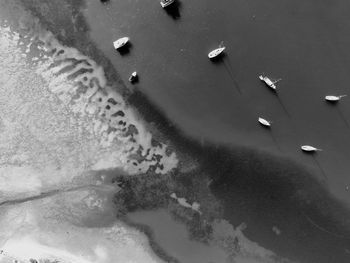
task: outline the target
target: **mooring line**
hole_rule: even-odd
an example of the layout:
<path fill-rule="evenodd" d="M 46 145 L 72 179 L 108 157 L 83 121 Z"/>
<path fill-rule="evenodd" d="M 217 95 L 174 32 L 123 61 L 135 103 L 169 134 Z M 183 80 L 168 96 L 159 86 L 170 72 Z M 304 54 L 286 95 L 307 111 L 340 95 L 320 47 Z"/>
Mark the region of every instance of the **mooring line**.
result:
<path fill-rule="evenodd" d="M 272 139 L 276 145 L 278 149 L 282 154 L 283 152 L 278 142 L 273 133 L 272 129 L 271 128 L 270 132 Z"/>
<path fill-rule="evenodd" d="M 335 233 L 322 227 L 318 224 L 302 211 L 301 212 L 306 218 L 309 222 L 311 224 L 319 230 L 323 232 L 338 238 L 345 239 L 350 239 L 350 237 L 349 237 Z"/>
<path fill-rule="evenodd" d="M 229 76 L 232 80 L 233 81 L 236 88 L 241 95 L 242 95 L 242 92 L 240 87 L 233 74 L 233 72 L 232 65 L 231 67 L 229 63 L 229 62 L 226 63 L 224 59 L 223 62 L 223 63 L 226 70 L 229 75 Z M 231 68 L 230 70 L 230 66 Z"/>
<path fill-rule="evenodd" d="M 291 115 L 289 113 L 287 109 L 283 103 L 282 100 L 278 94 L 276 93 L 277 98 L 281 106 L 287 115 L 289 119 L 291 119 Z"/>
<path fill-rule="evenodd" d="M 350 130 L 350 126 L 349 123 L 345 117 L 342 112 L 339 108 L 340 107 L 336 107 L 339 114 L 342 119 L 346 125 L 348 129 L 349 128 Z"/>
<path fill-rule="evenodd" d="M 312 155 L 313 159 L 315 163 L 318 167 L 320 170 L 326 181 L 327 182 L 328 182 L 328 178 L 324 170 L 316 158 L 316 156 L 314 155 Z"/>

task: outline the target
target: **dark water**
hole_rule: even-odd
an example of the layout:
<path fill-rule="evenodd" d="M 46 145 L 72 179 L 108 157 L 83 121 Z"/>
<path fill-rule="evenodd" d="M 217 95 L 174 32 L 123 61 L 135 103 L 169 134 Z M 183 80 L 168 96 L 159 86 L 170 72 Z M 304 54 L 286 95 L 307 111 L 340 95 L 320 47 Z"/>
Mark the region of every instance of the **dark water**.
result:
<path fill-rule="evenodd" d="M 336 107 L 326 104 L 322 98 L 327 94 L 343 94 L 348 92 L 350 57 L 350 34 L 350 22 L 347 17 L 350 4 L 347 0 L 323 1 L 290 1 L 273 0 L 269 1 L 247 0 L 233 1 L 229 0 L 213 1 L 207 0 L 179 1 L 176 12 L 169 13 L 160 8 L 158 1 L 145 0 L 139 1 L 134 0 L 112 1 L 104 5 L 97 1 L 90 1 L 85 12 L 91 27 L 91 35 L 99 47 L 107 54 L 126 81 L 130 73 L 137 69 L 140 75 L 140 83 L 136 86 L 162 109 L 185 133 L 195 138 L 225 144 L 241 144 L 278 153 L 277 142 L 283 153 L 308 166 L 323 177 L 312 158 L 301 154 L 299 148 L 300 144 L 310 144 L 325 149 L 317 158 L 329 179 L 330 190 L 340 199 L 350 201 L 346 186 L 349 182 L 350 130 L 344 120 L 350 121 L 350 104 L 346 98 Z M 283 80 L 279 84 L 279 99 L 258 81 L 257 75 L 262 72 Z M 221 63 L 211 63 L 207 58 L 207 53 L 218 45 L 222 39 L 227 47 L 226 55 Z M 123 36 L 130 36 L 132 43 L 129 53 L 121 55 L 113 49 L 112 41 Z M 273 131 L 274 141 L 269 133 L 257 125 L 257 116 L 264 116 L 274 122 Z M 242 91 L 242 96 L 237 90 L 237 84 Z M 281 107 L 281 101 L 288 113 Z"/>
<path fill-rule="evenodd" d="M 126 82 L 130 73 L 137 69 L 140 75 L 140 82 L 135 86 L 141 91 L 165 113 L 185 134 L 198 140 L 235 147 L 241 145 L 282 155 L 309 167 L 321 181 L 326 174 L 326 187 L 332 195 L 348 204 L 350 199 L 346 186 L 350 184 L 350 162 L 350 130 L 346 122 L 350 122 L 350 103 L 346 98 L 336 106 L 327 105 L 322 98 L 329 94 L 345 94 L 349 92 L 348 86 L 350 63 L 350 21 L 348 17 L 350 2 L 343 0 L 326 1 L 248 0 L 225 0 L 217 1 L 205 0 L 181 1 L 172 13 L 161 9 L 158 1 L 144 0 L 110 1 L 106 4 L 90 0 L 85 11 L 91 27 L 91 35 L 100 49 L 106 53 Z M 308 179 L 312 174 L 302 172 L 283 162 L 276 161 L 270 158 L 253 158 L 243 151 L 241 155 L 219 157 L 207 156 L 207 161 L 216 160 L 208 169 L 224 168 L 211 190 L 224 201 L 226 217 L 235 225 L 245 221 L 248 225 L 247 236 L 260 244 L 285 256 L 305 262 L 348 262 L 350 242 L 345 233 L 331 222 L 327 216 L 327 208 L 335 208 L 324 200 L 328 198 L 328 193 Z M 283 80 L 278 84 L 278 97 L 261 84 L 256 76 L 262 72 Z M 218 45 L 222 39 L 227 47 L 226 56 L 216 64 L 207 60 L 207 53 Z M 112 42 L 121 36 L 130 36 L 132 44 L 127 54 L 120 54 L 113 49 Z M 302 144 L 311 144 L 324 149 L 315 158 L 301 153 L 298 147 Z M 258 115 L 273 121 L 272 135 L 257 124 Z M 301 200 L 296 196 L 301 192 L 319 197 Z M 271 229 L 275 225 L 282 230 L 282 235 L 276 236 Z M 339 220 L 347 221 L 340 212 Z"/>
<path fill-rule="evenodd" d="M 262 157 L 259 153 L 248 153 L 244 151 L 232 153 L 228 152 L 221 152 L 209 151 L 205 159 L 214 161 L 206 166 L 207 171 L 217 172 L 211 187 L 212 192 L 222 201 L 225 208 L 224 217 L 230 220 L 235 227 L 244 221 L 248 226 L 245 233 L 248 237 L 263 246 L 272 250 L 277 254 L 299 262 L 311 263 L 316 262 L 349 262 L 350 233 L 349 226 L 350 213 L 345 211 L 343 207 L 332 200 L 326 190 L 314 181 L 309 173 L 287 160 L 274 159 L 269 156 Z M 278 236 L 273 230 L 275 226 L 282 232 Z"/>

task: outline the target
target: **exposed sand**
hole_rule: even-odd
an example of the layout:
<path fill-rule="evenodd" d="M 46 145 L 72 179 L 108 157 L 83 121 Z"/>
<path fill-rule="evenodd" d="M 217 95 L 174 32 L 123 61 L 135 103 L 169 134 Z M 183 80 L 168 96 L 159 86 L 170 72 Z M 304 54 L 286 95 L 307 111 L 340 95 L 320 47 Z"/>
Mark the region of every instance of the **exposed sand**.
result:
<path fill-rule="evenodd" d="M 150 249 L 147 238 L 139 232 L 128 227 L 124 224 L 115 220 L 112 206 L 104 191 L 87 188 L 66 193 L 58 194 L 54 196 L 13 206 L 2 207 L 0 223 L 0 245 L 3 252 L 0 262 L 4 262 L 8 259 L 16 259 L 27 263 L 30 259 L 42 260 L 46 259 L 51 261 L 86 263 L 91 262 L 161 262 Z"/>
<path fill-rule="evenodd" d="M 80 262 L 157 262 L 161 261 L 151 250 L 145 235 L 126 226 L 115 218 L 112 205 L 112 196 L 120 189 L 104 177 L 96 179 L 95 174 L 102 170 L 116 168 L 128 175 L 135 175 L 154 172 L 163 176 L 178 166 L 178 157 L 163 143 L 153 143 L 153 135 L 146 129 L 146 125 L 107 81 L 103 68 L 90 58 L 82 54 L 75 48 L 63 46 L 52 34 L 41 28 L 38 21 L 16 7 L 16 11 L 9 15 L 15 18 L 10 27 L 6 25 L 1 26 L 0 43 L 0 70 L 5 73 L 0 80 L 0 110 L 5 113 L 1 118 L 0 133 L 1 164 L 0 177 L 0 202 L 4 204 L 0 217 L 0 244 L 3 251 L 4 261 L 10 258 L 25 260 L 32 258 L 45 258 L 53 260 Z M 235 262 L 278 262 L 279 258 L 272 252 L 245 238 L 242 227 L 234 228 L 225 221 L 219 220 L 214 225 L 215 239 L 223 247 L 239 238 L 238 254 L 232 255 Z M 178 205 L 190 210 L 201 211 L 200 204 L 181 194 L 177 199 Z M 182 238 L 173 241 L 175 245 L 192 244 L 186 237 L 186 230 L 180 224 Z M 221 259 L 233 250 L 211 254 Z M 197 243 L 202 252 L 208 248 Z M 6 11 L 0 11 L 0 18 L 7 15 Z M 171 240 L 170 232 L 164 236 Z M 6 5 L 11 6 L 11 1 L 5 1 Z M 22 35 L 17 34 L 17 30 L 21 31 Z"/>
<path fill-rule="evenodd" d="M 117 93 L 107 86 L 103 69 L 90 59 L 75 49 L 63 46 L 48 32 L 42 29 L 36 20 L 10 1 L 1 2 L 0 53 L 0 109 L 2 113 L 0 118 L 0 164 L 0 202 L 2 206 L 0 214 L 0 246 L 2 250 L 1 262 L 6 262 L 11 259 L 28 262 L 29 258 L 57 260 L 64 262 L 155 262 L 162 261 L 151 251 L 146 236 L 116 220 L 112 202 L 114 195 L 119 189 L 102 176 L 96 177 L 96 171 L 117 168 L 126 173 L 133 175 L 153 169 L 155 173 L 166 173 L 178 165 L 175 153 L 169 153 L 165 144 L 152 145 L 152 136 L 145 128 L 143 124 Z"/>

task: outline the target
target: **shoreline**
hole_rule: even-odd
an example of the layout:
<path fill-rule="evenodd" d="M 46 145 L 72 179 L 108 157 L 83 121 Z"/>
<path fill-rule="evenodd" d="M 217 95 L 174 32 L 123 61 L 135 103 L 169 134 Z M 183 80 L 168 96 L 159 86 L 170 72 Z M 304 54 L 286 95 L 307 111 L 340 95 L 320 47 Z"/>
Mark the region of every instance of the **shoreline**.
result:
<path fill-rule="evenodd" d="M 181 263 L 175 258 L 174 258 L 167 254 L 167 252 L 159 245 L 154 236 L 154 234 L 152 228 L 147 225 L 133 222 L 126 216 L 127 217 L 123 217 L 122 221 L 127 225 L 138 230 L 147 236 L 149 243 L 150 246 L 154 253 L 166 262 L 173 263 Z"/>
<path fill-rule="evenodd" d="M 160 257 L 160 258 L 166 262 L 173 263 L 180 263 L 176 258 L 172 257 L 163 249 L 161 245 L 160 246 L 154 236 L 154 230 L 146 224 L 136 223 L 127 218 L 127 216 L 122 219 L 125 224 L 138 230 L 147 236 L 150 246 L 155 254 Z"/>
<path fill-rule="evenodd" d="M 299 197 L 300 201 L 306 202 L 311 200 L 311 207 L 321 214 L 324 209 L 318 202 L 325 200 L 325 196 L 319 197 L 316 195 L 327 195 L 327 191 L 323 189 L 308 169 L 286 158 L 275 156 L 266 152 L 247 148 L 239 146 L 228 149 L 224 147 L 217 148 L 213 145 L 201 146 L 200 143 L 183 135 L 178 128 L 174 126 L 163 114 L 158 108 L 149 101 L 145 95 L 138 91 L 130 94 L 128 90 L 122 82 L 116 71 L 107 58 L 94 45 L 89 42 L 85 32 L 75 41 L 74 46 L 100 64 L 106 69 L 108 69 L 107 78 L 111 83 L 115 81 L 121 85 L 120 89 L 123 95 L 127 94 L 129 104 L 136 108 L 138 112 L 157 139 L 161 141 L 169 141 L 169 146 L 179 152 L 180 160 L 184 163 L 189 161 L 184 159 L 188 156 L 192 159 L 197 159 L 200 166 L 193 171 L 199 171 L 209 175 L 214 180 L 213 185 L 218 185 L 220 180 L 228 174 L 233 174 L 237 167 L 241 166 L 247 156 L 258 163 L 273 160 L 280 165 L 276 166 L 278 171 L 271 177 L 266 175 L 265 180 L 276 178 L 280 178 L 285 171 L 284 164 L 289 164 L 289 171 L 299 170 L 298 180 L 293 182 L 293 180 L 289 178 L 282 184 L 286 185 L 295 184 L 300 186 L 304 186 L 303 192 Z M 260 169 L 270 173 L 271 168 L 267 168 L 262 165 L 254 167 L 255 177 L 259 173 Z M 239 173 L 241 174 L 240 179 L 244 178 L 245 171 L 249 171 L 251 167 L 243 165 Z M 328 196 L 326 200 L 329 202 L 326 207 L 332 207 L 336 201 Z M 219 168 L 226 170 L 220 175 L 215 174 Z M 294 191 L 297 192 L 301 189 L 294 189 L 289 195 L 294 196 Z M 154 245 L 156 249 L 161 248 L 155 241 Z M 336 212 L 344 209 L 340 205 Z M 69 42 L 69 35 L 68 40 L 64 41 L 68 46 Z M 347 222 L 346 228 L 350 229 L 349 223 Z M 81 42 L 90 44 L 83 46 Z M 312 188 L 312 194 L 307 192 Z M 155 129 L 160 133 L 153 133 Z M 65 37 L 61 36 L 61 42 Z M 151 233 L 148 234 L 151 241 Z M 152 126 L 148 122 L 153 122 Z M 209 163 L 214 161 L 214 165 Z M 221 164 L 226 162 L 226 166 Z M 222 198 L 218 198 L 222 203 Z M 160 253 L 165 253 L 160 249 Z M 51 32 L 54 27 L 49 29 Z M 278 192 L 277 186 L 275 191 Z M 109 80 L 111 76 L 113 80 Z"/>

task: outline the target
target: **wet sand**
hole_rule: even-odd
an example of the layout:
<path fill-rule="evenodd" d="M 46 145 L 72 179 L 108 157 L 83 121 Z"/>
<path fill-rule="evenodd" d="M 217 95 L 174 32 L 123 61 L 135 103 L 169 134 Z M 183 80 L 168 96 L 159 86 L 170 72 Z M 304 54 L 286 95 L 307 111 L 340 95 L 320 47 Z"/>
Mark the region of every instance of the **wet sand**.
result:
<path fill-rule="evenodd" d="M 330 119 L 337 112 L 323 103 L 321 92 L 327 88 L 312 85 L 304 90 L 300 84 L 289 88 L 283 72 L 301 74 L 299 70 L 284 69 L 291 63 L 274 63 L 280 58 L 273 58 L 276 50 L 289 59 L 290 53 L 276 48 L 277 43 L 264 45 L 258 64 L 249 46 L 257 43 L 237 39 L 237 35 L 248 38 L 246 30 L 233 27 L 244 21 L 252 27 L 254 21 L 235 8 L 225 10 L 225 4 L 215 7 L 211 3 L 199 4 L 195 8 L 182 3 L 179 9 L 180 18 L 176 20 L 159 8 L 159 4 L 146 1 L 138 2 L 139 7 L 133 1 L 115 2 L 105 5 L 90 1 L 86 11 L 88 15 L 101 18 L 90 24 L 93 38 L 104 53 L 110 58 L 124 79 L 136 68 L 140 73 L 140 83 L 137 87 L 147 96 L 135 94 L 131 99 L 143 101 L 143 105 L 139 105 L 140 112 L 158 124 L 180 150 L 184 150 L 200 161 L 204 171 L 214 180 L 211 189 L 224 204 L 224 217 L 234 225 L 244 222 L 248 223 L 247 236 L 265 247 L 276 251 L 278 255 L 285 256 L 304 262 L 344 262 L 348 260 L 347 249 L 350 244 L 347 238 L 349 222 L 347 210 L 340 204 L 334 201 L 317 181 L 318 168 L 310 163 L 310 156 L 304 157 L 295 146 L 300 133 L 317 144 L 326 143 L 335 155 L 319 158 L 328 175 L 331 168 L 335 169 L 334 158 L 338 158 L 339 177 L 331 177 L 328 187 L 337 192 L 338 198 L 346 199 L 343 174 L 349 170 L 344 163 L 348 153 L 345 145 L 341 144 L 347 133 L 346 127 L 340 118 L 333 122 L 335 128 L 319 119 L 321 115 Z M 292 118 L 287 116 L 274 96 L 257 81 L 256 74 L 267 69 L 283 79 L 285 84 L 281 85 L 281 98 Z M 273 131 L 286 156 L 298 161 L 291 161 L 286 158 L 281 159 L 275 145 L 271 145 L 271 137 L 256 124 L 257 111 L 272 115 L 280 123 Z M 232 37 L 232 50 L 222 64 L 213 65 L 207 62 L 206 52 L 217 44 L 207 44 L 213 39 L 222 39 Z M 133 44 L 129 54 L 121 56 L 112 49 L 111 40 L 123 33 L 132 36 Z M 281 17 L 283 12 L 277 13 L 272 5 L 263 8 L 271 13 L 262 17 L 271 28 L 279 29 L 274 20 Z M 227 16 L 233 17 L 232 12 L 237 15 L 230 24 L 225 24 L 221 32 L 211 32 L 211 24 L 221 25 L 222 20 L 227 21 Z M 315 103 L 316 107 L 290 107 L 293 101 L 284 99 L 291 96 L 300 104 L 305 101 Z M 235 79 L 242 89 L 243 95 L 239 97 L 232 83 L 231 73 L 235 73 Z M 258 11 L 247 3 L 236 3 L 246 11 Z M 168 117 L 179 129 L 168 128 L 164 123 L 169 124 Z M 272 231 L 274 225 L 282 231 L 278 238 Z M 336 136 L 334 140 L 325 142 L 330 133 Z M 204 137 L 205 147 L 200 146 L 200 137 Z M 320 96 L 311 97 L 315 88 Z M 291 4 L 279 8 L 297 8 Z M 233 61 L 240 61 L 240 65 L 233 67 Z M 304 78 L 299 82 L 303 84 L 307 74 L 303 70 Z M 181 48 L 188 52 L 180 57 Z M 341 108 L 346 114 L 346 107 L 342 103 Z M 304 7 L 311 11 L 313 5 Z M 296 91 L 306 96 L 296 96 Z M 204 27 L 196 27 L 200 21 Z M 312 126 L 307 123 L 316 119 Z M 188 40 L 193 38 L 198 45 Z M 137 11 L 139 15 L 129 16 Z M 134 19 L 132 24 L 127 18 Z M 106 28 L 105 24 L 114 25 Z M 281 42 L 285 35 L 280 35 Z M 301 124 L 304 129 L 297 129 Z M 143 106 L 147 111 L 141 112 Z M 213 146 L 207 141 L 215 142 Z M 340 145 L 339 151 L 334 148 Z M 221 146 L 227 144 L 227 149 Z M 155 101 L 156 107 L 151 106 Z M 187 136 L 194 137 L 194 141 Z M 151 12 L 145 15 L 150 8 Z"/>
<path fill-rule="evenodd" d="M 155 211 L 140 211 L 128 214 L 128 217 L 131 221 L 137 224 L 142 224 L 150 227 L 153 231 L 153 237 L 167 253 L 175 258 L 180 262 L 187 263 L 199 263 L 204 262 L 208 263 L 213 262 L 225 262 L 226 255 L 223 250 L 198 242 L 189 239 L 187 230 L 185 226 L 179 222 L 176 222 L 166 210 L 157 210 Z"/>
<path fill-rule="evenodd" d="M 288 158 L 281 157 L 262 151 L 257 151 L 244 147 L 220 147 L 208 144 L 204 146 L 200 143 L 186 137 L 176 127 L 166 128 L 168 122 L 156 107 L 149 107 L 150 103 L 146 97 L 138 93 L 133 98 L 133 102 L 140 106 L 139 110 L 155 122 L 159 124 L 159 128 L 165 130 L 171 138 L 177 149 L 199 160 L 199 173 L 207 174 L 212 181 L 209 188 L 223 206 L 223 217 L 236 227 L 243 222 L 248 226 L 244 233 L 250 239 L 262 246 L 273 251 L 278 255 L 300 262 L 310 263 L 315 262 L 347 262 L 349 258 L 350 236 L 350 213 L 347 206 L 335 199 L 325 187 L 323 182 L 319 182 L 308 168 Z M 273 230 L 274 226 L 281 232 L 279 236 Z M 193 187 L 190 182 L 187 187 Z"/>

